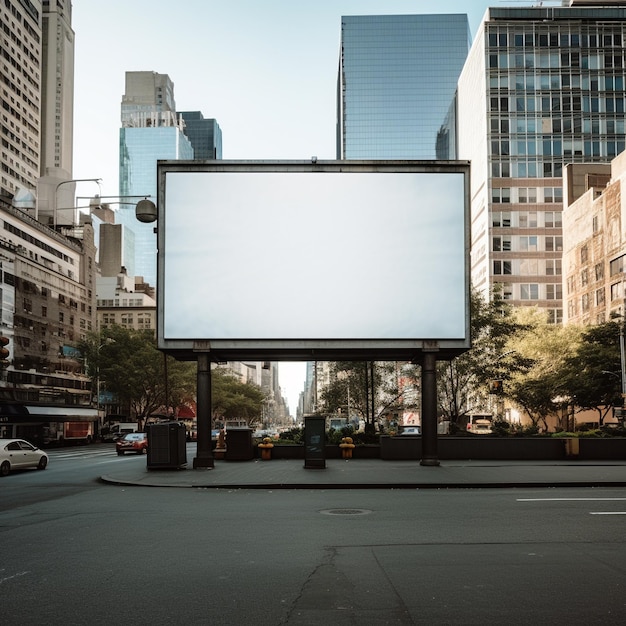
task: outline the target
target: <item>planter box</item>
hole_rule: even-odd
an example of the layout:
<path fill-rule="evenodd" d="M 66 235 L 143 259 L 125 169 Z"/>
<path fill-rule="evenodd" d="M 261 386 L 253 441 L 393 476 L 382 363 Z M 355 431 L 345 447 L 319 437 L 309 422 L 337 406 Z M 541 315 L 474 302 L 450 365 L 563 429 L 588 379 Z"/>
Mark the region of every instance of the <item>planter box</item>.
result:
<path fill-rule="evenodd" d="M 564 440 L 546 437 L 528 438 L 500 438 L 483 436 L 452 437 L 446 436 L 438 438 L 437 457 L 442 460 L 561 460 L 566 458 Z M 422 442 L 421 437 L 399 436 L 381 436 L 381 460 L 420 460 L 422 453 Z"/>
<path fill-rule="evenodd" d="M 439 436 L 437 450 L 439 460 L 564 460 L 569 459 L 592 460 L 626 460 L 626 438 L 577 438 L 579 451 L 577 456 L 566 454 L 566 438 L 548 437 L 537 437 Z M 418 436 L 380 436 L 380 445 L 355 446 L 352 459 L 412 460 L 420 461 L 422 452 L 422 439 Z M 272 459 L 304 459 L 304 445 L 275 445 L 272 451 Z M 341 459 L 341 451 L 338 445 L 326 445 L 325 450 L 326 459 Z M 261 451 L 255 445 L 255 456 L 260 459 Z"/>
<path fill-rule="evenodd" d="M 272 459 L 304 459 L 304 445 L 275 445 L 272 449 Z M 363 446 L 356 446 L 353 450 L 353 459 L 380 459 L 380 445 L 365 445 Z M 341 450 L 338 445 L 325 445 L 325 459 L 342 459 Z M 255 455 L 258 459 L 261 457 L 261 451 L 257 445 Z"/>

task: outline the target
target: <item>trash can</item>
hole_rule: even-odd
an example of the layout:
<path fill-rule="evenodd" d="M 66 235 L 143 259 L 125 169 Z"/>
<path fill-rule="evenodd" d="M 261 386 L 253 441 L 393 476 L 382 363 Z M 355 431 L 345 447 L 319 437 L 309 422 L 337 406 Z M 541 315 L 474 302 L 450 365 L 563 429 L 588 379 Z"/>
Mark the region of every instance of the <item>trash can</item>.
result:
<path fill-rule="evenodd" d="M 184 424 L 177 422 L 164 422 L 149 425 L 147 430 L 148 440 L 147 465 L 147 469 L 179 469 L 187 464 L 186 451 L 186 429 Z"/>
<path fill-rule="evenodd" d="M 225 435 L 225 442 L 226 446 L 225 459 L 237 461 L 250 460 L 254 459 L 254 450 L 252 442 L 252 429 L 248 428 L 227 428 Z"/>
<path fill-rule="evenodd" d="M 324 417 L 312 416 L 307 416 L 305 419 L 305 428 L 304 432 L 305 446 L 305 459 L 304 468 L 309 469 L 325 469 L 326 465 L 325 460 L 325 429 L 326 421 Z"/>

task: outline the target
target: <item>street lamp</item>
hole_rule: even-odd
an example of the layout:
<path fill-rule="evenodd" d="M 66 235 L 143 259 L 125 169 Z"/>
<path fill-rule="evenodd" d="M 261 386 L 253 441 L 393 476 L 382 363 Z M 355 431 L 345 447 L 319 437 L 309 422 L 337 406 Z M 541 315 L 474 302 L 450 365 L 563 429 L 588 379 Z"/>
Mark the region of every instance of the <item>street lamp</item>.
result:
<path fill-rule="evenodd" d="M 89 179 L 76 179 L 64 180 L 57 184 L 55 188 L 54 199 L 53 224 L 53 228 L 56 229 L 57 223 L 57 211 L 59 210 L 58 203 L 58 194 L 59 188 L 63 185 L 71 183 L 82 182 L 93 182 L 97 183 L 99 187 L 102 182 L 102 178 L 91 178 Z M 75 210 L 75 207 L 67 207 L 68 209 Z"/>

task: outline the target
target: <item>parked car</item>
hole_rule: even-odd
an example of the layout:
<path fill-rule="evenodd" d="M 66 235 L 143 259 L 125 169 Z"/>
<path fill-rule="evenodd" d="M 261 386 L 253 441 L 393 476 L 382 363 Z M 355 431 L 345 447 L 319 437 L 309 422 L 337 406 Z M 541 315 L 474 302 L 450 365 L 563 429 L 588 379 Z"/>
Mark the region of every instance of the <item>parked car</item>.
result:
<path fill-rule="evenodd" d="M 0 476 L 5 476 L 15 469 L 35 468 L 42 470 L 46 468 L 48 463 L 48 454 L 27 441 L 20 439 L 0 439 Z"/>
<path fill-rule="evenodd" d="M 133 452 L 137 454 L 146 454 L 148 447 L 147 433 L 128 433 L 116 441 L 116 449 L 118 455 L 124 455 L 125 452 Z"/>
<path fill-rule="evenodd" d="M 420 435 L 421 433 L 421 428 L 418 426 L 405 426 L 400 433 L 400 435 Z"/>

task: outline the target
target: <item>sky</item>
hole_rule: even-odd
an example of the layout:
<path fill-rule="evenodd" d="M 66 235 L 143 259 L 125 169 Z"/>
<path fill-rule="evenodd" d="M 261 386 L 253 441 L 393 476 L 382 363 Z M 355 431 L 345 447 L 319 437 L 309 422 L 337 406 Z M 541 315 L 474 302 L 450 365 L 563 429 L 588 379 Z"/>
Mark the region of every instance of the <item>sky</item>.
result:
<path fill-rule="evenodd" d="M 99 191 L 93 183 L 77 183 L 77 195 L 118 195 L 118 181 L 120 109 L 127 71 L 152 71 L 168 75 L 174 83 L 175 104 L 178 111 L 201 111 L 205 118 L 215 118 L 223 131 L 223 159 L 335 159 L 336 88 L 342 15 L 445 13 L 467 13 L 473 36 L 488 6 L 515 6 L 502 0 L 440 0 L 436 3 L 424 0 L 204 0 L 106 0 L 73 0 L 72 24 L 75 35 L 74 159 L 73 179 L 103 179 Z M 293 416 L 296 410 L 299 392 L 304 388 L 304 364 L 281 364 L 279 380 Z"/>

